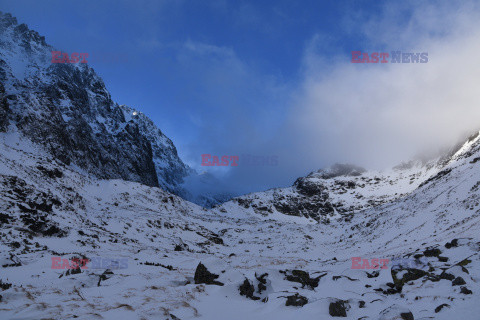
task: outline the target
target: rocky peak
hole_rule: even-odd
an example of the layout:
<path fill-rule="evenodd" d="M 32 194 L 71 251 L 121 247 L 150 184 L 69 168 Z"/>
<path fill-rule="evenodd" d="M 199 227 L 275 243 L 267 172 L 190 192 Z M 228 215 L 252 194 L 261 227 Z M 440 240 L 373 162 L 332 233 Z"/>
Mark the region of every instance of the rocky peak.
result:
<path fill-rule="evenodd" d="M 51 51 L 55 49 L 47 44 L 44 38 L 24 24 L 18 24 L 16 19 L 9 14 L 0 13 L 0 75 L 2 82 L 0 89 L 0 131 L 15 131 L 42 145 L 54 157 L 67 164 L 73 164 L 100 178 L 118 178 L 142 183 L 151 186 L 159 186 L 171 192 L 182 193 L 180 186 L 184 177 L 193 172 L 179 157 L 176 149 L 171 140 L 162 133 L 148 117 L 126 106 L 121 106 L 114 102 L 103 81 L 87 63 L 50 63 Z"/>

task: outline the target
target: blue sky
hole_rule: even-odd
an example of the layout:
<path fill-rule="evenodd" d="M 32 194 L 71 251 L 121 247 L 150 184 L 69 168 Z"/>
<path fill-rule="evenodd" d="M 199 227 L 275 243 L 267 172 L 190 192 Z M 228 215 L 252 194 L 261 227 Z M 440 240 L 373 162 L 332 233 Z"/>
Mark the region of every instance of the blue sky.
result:
<path fill-rule="evenodd" d="M 453 42 L 466 46 L 464 30 L 472 34 L 478 29 L 478 1 L 466 1 L 461 6 L 432 1 L 221 1 L 87 1 L 77 2 L 55 1 L 1 1 L 0 10 L 12 13 L 19 20 L 46 37 L 48 43 L 65 52 L 88 52 L 92 56 L 113 57 L 120 54 L 123 61 L 104 61 L 91 59 L 90 64 L 104 80 L 115 101 L 135 108 L 147 114 L 174 142 L 183 160 L 199 171 L 206 170 L 224 178 L 230 185 L 236 185 L 244 192 L 289 185 L 299 176 L 337 162 L 349 162 L 379 167 L 403 161 L 423 147 L 414 140 L 431 146 L 451 118 L 453 109 L 444 103 L 455 96 L 453 87 L 449 85 L 452 97 L 442 97 L 440 112 L 429 130 L 425 130 L 434 103 L 426 99 L 427 94 L 449 94 L 444 81 L 436 90 L 429 86 L 422 90 L 428 81 L 411 84 L 421 77 L 460 72 L 455 62 L 447 71 L 442 63 L 454 57 Z M 408 66 L 352 65 L 349 60 L 354 49 L 368 52 L 401 50 L 408 52 L 429 52 L 430 61 L 427 66 Z M 276 167 L 220 168 L 200 167 L 202 153 L 218 155 L 278 155 L 280 165 Z M 448 131 L 442 140 L 462 134 L 476 125 L 466 116 L 458 120 L 466 125 Z M 466 113 L 474 108 L 470 91 L 465 94 Z M 402 131 L 406 126 L 411 127 L 411 136 Z M 372 83 L 380 90 L 373 90 L 365 83 Z M 468 53 L 473 52 L 474 47 L 462 48 Z M 418 102 L 418 108 L 411 108 L 412 101 Z M 460 67 L 472 71 L 464 62 Z M 390 151 L 392 143 L 398 145 Z"/>

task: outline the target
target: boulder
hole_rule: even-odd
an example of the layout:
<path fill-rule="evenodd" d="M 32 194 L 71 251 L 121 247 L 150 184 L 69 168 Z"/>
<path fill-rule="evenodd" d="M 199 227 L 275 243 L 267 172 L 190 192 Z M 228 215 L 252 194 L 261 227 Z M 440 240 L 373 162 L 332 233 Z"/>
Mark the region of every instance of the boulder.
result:
<path fill-rule="evenodd" d="M 311 278 L 308 272 L 300 270 L 293 270 L 291 271 L 287 271 L 285 272 L 286 276 L 286 280 L 290 281 L 295 282 L 301 283 L 303 288 L 306 286 L 312 289 L 317 287 L 320 279 L 323 275 L 319 276 L 315 278 Z"/>
<path fill-rule="evenodd" d="M 465 280 L 461 277 L 456 277 L 452 282 L 452 286 L 462 285 L 466 284 Z"/>
<path fill-rule="evenodd" d="M 259 297 L 254 296 L 255 289 L 254 285 L 250 283 L 250 282 L 246 277 L 242 285 L 239 286 L 240 295 L 245 296 L 250 299 L 253 300 L 258 300 L 261 298 Z"/>
<path fill-rule="evenodd" d="M 196 270 L 194 277 L 195 284 L 203 284 L 216 285 L 223 286 L 224 284 L 220 282 L 215 280 L 220 276 L 215 274 L 214 274 L 208 271 L 206 267 L 200 262 L 197 267 Z"/>
<path fill-rule="evenodd" d="M 406 282 L 416 280 L 425 276 L 429 274 L 425 271 L 420 269 L 410 268 L 402 268 L 404 267 L 397 268 L 393 268 L 392 266 L 391 272 L 392 278 L 394 283 L 397 290 L 397 291 L 401 292 L 404 285 Z M 402 272 L 402 276 L 396 276 L 401 272 Z"/>
<path fill-rule="evenodd" d="M 302 307 L 309 302 L 307 298 L 296 293 L 295 295 L 289 296 L 287 297 L 286 306 L 297 306 Z"/>
<path fill-rule="evenodd" d="M 346 312 L 349 307 L 348 301 L 341 300 L 337 300 L 335 301 L 330 303 L 329 308 L 329 314 L 333 317 L 347 317 L 347 312 Z"/>
<path fill-rule="evenodd" d="M 463 294 L 472 294 L 473 292 L 466 287 L 464 286 L 462 286 L 460 292 Z"/>

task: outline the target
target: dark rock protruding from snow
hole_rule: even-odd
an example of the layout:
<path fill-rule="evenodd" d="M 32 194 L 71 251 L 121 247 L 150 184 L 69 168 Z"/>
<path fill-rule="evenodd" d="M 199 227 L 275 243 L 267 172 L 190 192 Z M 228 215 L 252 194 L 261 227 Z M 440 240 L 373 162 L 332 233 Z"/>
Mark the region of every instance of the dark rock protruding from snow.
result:
<path fill-rule="evenodd" d="M 258 293 L 260 293 L 260 294 L 267 289 L 267 281 L 266 277 L 268 276 L 268 273 L 261 274 L 263 275 L 257 276 L 255 273 L 255 277 L 259 283 L 258 284 Z"/>
<path fill-rule="evenodd" d="M 303 288 L 306 286 L 312 289 L 316 288 L 318 285 L 319 281 L 322 276 L 317 277 L 315 278 L 311 278 L 308 272 L 307 272 L 300 270 L 294 270 L 285 272 L 286 278 L 289 281 L 301 283 Z"/>
<path fill-rule="evenodd" d="M 309 302 L 307 298 L 296 293 L 295 295 L 289 296 L 287 298 L 286 302 L 286 306 L 297 306 L 302 307 Z"/>
<path fill-rule="evenodd" d="M 267 279 L 268 273 L 264 273 L 259 276 L 255 272 L 255 278 L 252 282 L 246 277 L 244 281 L 239 287 L 240 295 L 245 296 L 250 299 L 255 301 L 260 300 L 264 303 L 268 301 L 268 292 L 271 287 L 270 281 Z"/>
<path fill-rule="evenodd" d="M 453 286 L 462 285 L 466 284 L 465 280 L 461 277 L 459 277 L 455 278 L 452 282 L 452 284 Z"/>
<path fill-rule="evenodd" d="M 441 254 L 441 250 L 437 248 L 428 248 L 430 249 L 426 249 L 423 253 L 425 257 L 437 257 Z"/>
<path fill-rule="evenodd" d="M 97 286 L 100 286 L 101 282 L 109 279 L 114 275 L 113 271 L 109 269 L 106 269 L 99 277 L 99 282 L 98 280 Z"/>
<path fill-rule="evenodd" d="M 241 286 L 239 287 L 240 295 L 245 296 L 250 299 L 254 300 L 258 300 L 261 298 L 259 297 L 254 296 L 255 288 L 253 284 L 246 278 Z"/>
<path fill-rule="evenodd" d="M 435 313 L 437 313 L 441 311 L 444 307 L 450 307 L 450 305 L 445 303 L 443 304 L 442 304 L 435 308 Z"/>
<path fill-rule="evenodd" d="M 306 177 L 302 177 L 297 179 L 294 183 L 294 187 L 297 189 L 300 194 L 311 197 L 312 196 L 320 194 L 325 190 L 325 187 L 322 185 L 314 182 L 310 180 Z"/>
<path fill-rule="evenodd" d="M 391 273 L 395 287 L 400 293 L 405 283 L 422 278 L 428 274 L 426 271 L 420 269 L 410 268 L 396 268 L 392 267 L 391 272 Z"/>
<path fill-rule="evenodd" d="M 463 295 L 464 294 L 468 295 L 474 293 L 466 287 L 464 286 L 462 286 L 460 291 Z"/>
<path fill-rule="evenodd" d="M 457 247 L 458 245 L 458 239 L 454 239 L 450 242 L 447 242 L 445 245 L 446 248 L 449 249 L 453 247 Z"/>
<path fill-rule="evenodd" d="M 224 284 L 220 282 L 215 280 L 220 276 L 215 274 L 214 274 L 208 271 L 206 267 L 201 263 L 199 263 L 196 269 L 196 271 L 194 277 L 195 284 L 203 284 L 216 285 L 223 286 Z"/>
<path fill-rule="evenodd" d="M 341 300 L 337 300 L 335 301 L 330 303 L 329 308 L 329 314 L 333 317 L 347 317 L 347 309 L 349 308 L 348 301 Z"/>
<path fill-rule="evenodd" d="M 12 288 L 12 284 L 11 283 L 3 282 L 2 281 L 0 278 L 0 289 L 4 290 L 8 290 L 11 286 Z"/>

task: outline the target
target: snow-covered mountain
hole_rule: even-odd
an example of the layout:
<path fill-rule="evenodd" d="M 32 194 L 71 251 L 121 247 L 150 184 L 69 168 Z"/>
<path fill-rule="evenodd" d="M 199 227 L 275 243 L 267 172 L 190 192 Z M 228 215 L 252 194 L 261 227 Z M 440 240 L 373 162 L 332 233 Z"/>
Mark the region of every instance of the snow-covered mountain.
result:
<path fill-rule="evenodd" d="M 412 319 L 478 319 L 480 290 L 480 136 L 476 134 L 444 156 L 430 161 L 413 161 L 384 172 L 372 172 L 350 165 L 337 165 L 298 179 L 291 188 L 276 189 L 240 197 L 208 210 L 169 192 L 166 184 L 172 187 L 190 171 L 177 157 L 173 144 L 141 112 L 113 103 L 101 80 L 89 67 L 80 65 L 44 66 L 36 58 L 50 53 L 41 36 L 19 24 L 10 15 L 2 15 L 0 46 L 0 151 L 0 319 L 276 319 L 373 319 L 377 320 Z M 389 259 L 385 269 L 374 268 L 374 259 Z M 87 268 L 81 268 L 75 261 L 84 259 Z"/>
<path fill-rule="evenodd" d="M 23 24 L 18 24 L 16 19 L 9 14 L 0 14 L 0 97 L 2 101 L 0 111 L 0 131 L 17 130 L 33 141 L 41 144 L 57 159 L 66 164 L 73 164 L 100 178 L 118 178 L 142 183 L 151 186 L 157 186 L 193 201 L 202 202 L 191 194 L 183 178 L 198 175 L 195 171 L 182 162 L 172 141 L 143 113 L 125 105 L 120 105 L 114 102 L 103 81 L 87 63 L 51 63 L 53 47 L 49 46 L 43 37 Z M 218 203 L 218 199 L 224 199 L 226 195 L 220 194 L 217 200 L 216 195 L 208 195 L 211 204 Z"/>
<path fill-rule="evenodd" d="M 379 171 L 370 171 L 354 165 L 346 164 L 336 164 L 331 167 L 313 172 L 305 177 L 298 178 L 292 186 L 287 188 L 278 188 L 246 195 L 235 198 L 218 206 L 222 210 L 239 210 L 266 216 L 278 214 L 301 216 L 319 221 L 328 222 L 333 218 L 351 215 L 358 211 L 384 204 L 404 197 L 439 174 L 444 174 L 444 169 L 470 143 L 478 138 L 478 132 L 468 138 L 467 144 L 461 143 L 442 155 L 429 160 L 421 159 L 413 160 L 396 166 L 389 170 Z"/>
<path fill-rule="evenodd" d="M 75 316 L 81 319 L 194 319 L 245 319 L 331 319 L 344 315 L 350 319 L 475 319 L 480 310 L 477 302 L 480 290 L 480 192 L 480 141 L 478 137 L 464 145 L 438 173 L 431 176 L 407 195 L 376 206 L 331 218 L 328 224 L 301 217 L 276 213 L 265 216 L 237 207 L 220 206 L 209 211 L 158 188 L 123 180 L 102 180 L 73 168 L 55 159 L 39 145 L 14 132 L 0 133 L 0 242 L 1 288 L 0 317 L 6 319 L 69 318 Z M 90 259 L 90 269 L 52 269 L 52 259 Z M 366 259 L 389 259 L 387 269 L 352 269 L 352 259 L 356 257 Z M 111 260 L 123 262 L 122 266 L 112 264 Z"/>

